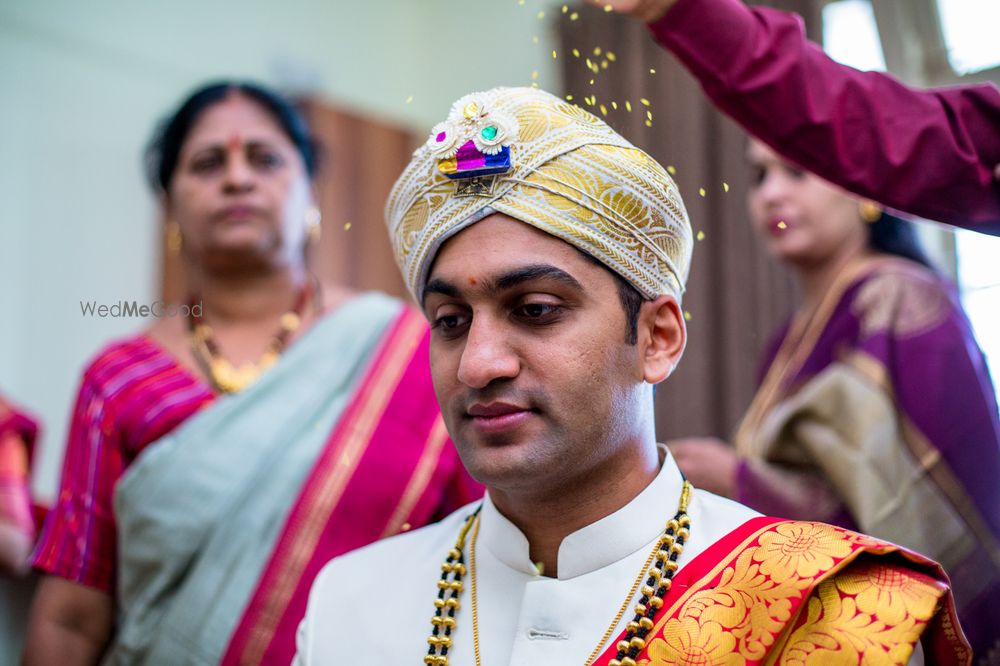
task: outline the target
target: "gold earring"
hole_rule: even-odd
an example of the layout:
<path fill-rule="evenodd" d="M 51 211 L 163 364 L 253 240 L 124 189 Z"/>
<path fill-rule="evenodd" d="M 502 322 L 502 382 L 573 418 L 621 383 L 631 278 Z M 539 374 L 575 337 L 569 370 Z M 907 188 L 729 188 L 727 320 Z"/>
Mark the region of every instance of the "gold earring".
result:
<path fill-rule="evenodd" d="M 168 221 L 165 226 L 166 228 L 166 238 L 165 242 L 167 251 L 171 254 L 179 254 L 183 246 L 183 237 L 181 233 L 180 226 L 176 221 Z"/>
<path fill-rule="evenodd" d="M 882 207 L 873 201 L 867 199 L 859 200 L 858 206 L 860 215 L 863 221 L 868 224 L 872 224 L 876 222 L 881 218 L 883 210 Z"/>
<path fill-rule="evenodd" d="M 322 233 L 321 226 L 322 219 L 320 210 L 315 206 L 311 206 L 306 210 L 305 219 L 308 242 L 314 245 L 319 242 Z"/>

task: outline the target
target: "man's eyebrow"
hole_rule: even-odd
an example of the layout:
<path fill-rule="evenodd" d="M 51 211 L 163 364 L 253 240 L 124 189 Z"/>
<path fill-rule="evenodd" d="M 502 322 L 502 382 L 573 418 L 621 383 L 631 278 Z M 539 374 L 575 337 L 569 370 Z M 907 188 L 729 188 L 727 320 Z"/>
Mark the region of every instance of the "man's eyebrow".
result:
<path fill-rule="evenodd" d="M 425 287 L 421 299 L 421 306 L 425 303 L 428 296 L 433 293 L 443 295 L 452 298 L 460 298 L 460 292 L 456 286 L 439 278 L 434 278 L 429 281 Z"/>
<path fill-rule="evenodd" d="M 546 264 L 533 264 L 506 273 L 496 278 L 492 285 L 492 289 L 496 291 L 503 291 L 514 287 L 526 282 L 542 279 L 553 280 L 582 291 L 583 287 L 572 275 L 554 266 Z"/>
<path fill-rule="evenodd" d="M 494 295 L 527 282 L 544 279 L 553 280 L 582 291 L 583 287 L 578 280 L 565 271 L 554 266 L 546 264 L 532 264 L 502 274 L 484 281 L 483 288 L 487 293 Z M 426 302 L 427 297 L 432 294 L 439 294 L 452 298 L 461 298 L 461 293 L 458 287 L 451 283 L 439 278 L 433 278 L 427 283 L 422 295 L 422 304 Z"/>

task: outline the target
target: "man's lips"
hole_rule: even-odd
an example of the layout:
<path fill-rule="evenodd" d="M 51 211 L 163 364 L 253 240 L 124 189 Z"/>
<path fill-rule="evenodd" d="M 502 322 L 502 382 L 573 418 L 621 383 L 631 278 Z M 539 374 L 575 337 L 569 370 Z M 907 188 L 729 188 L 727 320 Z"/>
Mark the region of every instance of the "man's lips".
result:
<path fill-rule="evenodd" d="M 499 432 L 519 427 L 537 413 L 529 408 L 502 402 L 494 402 L 487 404 L 477 403 L 468 408 L 465 415 L 478 430 L 488 432 Z"/>
<path fill-rule="evenodd" d="M 508 403 L 500 402 L 493 402 L 488 404 L 476 403 L 467 409 L 467 415 L 474 417 L 496 417 L 518 412 L 527 411 L 531 409 Z"/>

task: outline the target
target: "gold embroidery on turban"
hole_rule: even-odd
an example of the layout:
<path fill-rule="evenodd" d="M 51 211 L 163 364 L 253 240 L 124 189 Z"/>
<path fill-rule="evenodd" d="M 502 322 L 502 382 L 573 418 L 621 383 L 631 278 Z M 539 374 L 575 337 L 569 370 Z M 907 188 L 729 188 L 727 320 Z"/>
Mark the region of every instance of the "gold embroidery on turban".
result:
<path fill-rule="evenodd" d="M 427 143 L 419 148 L 393 188 L 386 207 L 386 219 L 395 255 L 410 292 L 419 302 L 430 265 L 442 243 L 459 231 L 494 212 L 504 213 L 559 238 L 584 251 L 626 279 L 648 298 L 670 293 L 680 299 L 688 273 L 692 247 L 692 234 L 684 205 L 674 181 L 659 164 L 591 114 L 544 91 L 530 88 L 500 88 L 465 96 L 454 105 L 449 120 L 436 126 Z M 473 134 L 489 124 L 491 112 L 500 121 L 501 135 L 508 138 L 511 167 L 507 172 L 465 181 L 449 178 L 444 172 L 455 174 L 455 150 L 467 138 L 482 147 L 483 140 Z M 501 149 L 497 139 L 488 148 L 495 153 Z"/>

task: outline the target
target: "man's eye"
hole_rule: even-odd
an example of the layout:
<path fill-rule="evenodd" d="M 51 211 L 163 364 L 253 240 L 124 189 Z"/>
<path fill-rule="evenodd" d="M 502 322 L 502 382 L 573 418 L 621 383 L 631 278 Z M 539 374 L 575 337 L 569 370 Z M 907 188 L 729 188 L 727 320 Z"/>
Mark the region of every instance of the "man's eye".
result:
<path fill-rule="evenodd" d="M 538 320 L 549 319 L 561 312 L 562 308 L 557 305 L 542 303 L 528 303 L 518 307 L 515 311 L 516 315 L 524 319 L 533 320 Z"/>
<path fill-rule="evenodd" d="M 445 331 L 454 331 L 463 326 L 466 322 L 467 317 L 464 315 L 455 313 L 457 314 L 447 314 L 436 318 L 432 324 L 432 328 L 439 329 Z"/>

